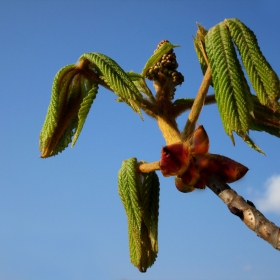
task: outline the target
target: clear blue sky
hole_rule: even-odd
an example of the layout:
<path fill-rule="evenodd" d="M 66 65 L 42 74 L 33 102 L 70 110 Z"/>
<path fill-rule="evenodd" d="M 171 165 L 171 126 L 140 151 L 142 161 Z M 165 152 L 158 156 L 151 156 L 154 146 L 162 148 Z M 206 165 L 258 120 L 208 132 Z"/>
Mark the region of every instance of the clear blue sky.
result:
<path fill-rule="evenodd" d="M 1 46 L 0 59 L 1 99 L 0 106 L 1 136 L 0 155 L 1 159 L 0 178 L 0 280 L 71 280 L 110 279 L 114 280 L 225 279 L 279 279 L 279 267 L 280 253 L 249 230 L 238 218 L 230 214 L 225 205 L 209 190 L 183 194 L 177 191 L 171 178 L 166 179 L 159 174 L 161 186 L 159 228 L 159 251 L 157 262 L 143 275 L 130 264 L 128 246 L 126 216 L 117 192 L 117 174 L 123 160 L 132 157 L 147 161 L 159 160 L 161 148 L 165 143 L 155 122 L 146 115 L 144 122 L 128 107 L 115 101 L 115 95 L 104 89 L 100 90 L 75 148 L 68 148 L 58 156 L 47 159 L 39 159 L 38 138 L 49 102 L 53 77 L 61 67 L 76 62 L 84 52 L 101 52 L 111 57 L 127 71 L 132 70 L 140 72 L 160 40 L 167 39 L 181 47 L 176 49 L 180 71 L 185 75 L 185 83 L 176 91 L 176 97 L 194 97 L 200 84 L 202 76 L 193 46 L 192 37 L 196 31 L 196 21 L 208 29 L 227 18 L 237 17 L 254 31 L 264 54 L 276 72 L 280 74 L 279 2 L 275 1 L 80 1 L 1 1 L 0 2 L 0 30 Z M 230 157 L 248 166 L 250 170 L 242 180 L 231 185 L 239 194 L 256 203 L 275 224 L 280 225 L 280 188 L 279 139 L 263 133 L 251 133 L 251 136 L 266 153 L 266 157 L 252 150 L 236 137 L 236 147 L 232 146 L 230 139 L 224 133 L 216 107 L 212 105 L 204 109 L 199 122 L 207 130 L 211 145 L 210 151 Z M 187 116 L 183 115 L 178 122 L 183 126 Z"/>

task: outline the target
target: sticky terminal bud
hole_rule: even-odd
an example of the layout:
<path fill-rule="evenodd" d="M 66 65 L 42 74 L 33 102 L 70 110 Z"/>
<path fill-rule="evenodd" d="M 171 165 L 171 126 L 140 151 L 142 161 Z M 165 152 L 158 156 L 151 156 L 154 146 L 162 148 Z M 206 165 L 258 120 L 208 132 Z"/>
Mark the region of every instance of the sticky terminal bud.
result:
<path fill-rule="evenodd" d="M 163 147 L 161 152 L 160 167 L 161 171 L 164 176 L 172 176 L 181 174 L 188 168 L 189 164 L 189 150 L 188 146 L 182 143 L 176 143 Z"/>

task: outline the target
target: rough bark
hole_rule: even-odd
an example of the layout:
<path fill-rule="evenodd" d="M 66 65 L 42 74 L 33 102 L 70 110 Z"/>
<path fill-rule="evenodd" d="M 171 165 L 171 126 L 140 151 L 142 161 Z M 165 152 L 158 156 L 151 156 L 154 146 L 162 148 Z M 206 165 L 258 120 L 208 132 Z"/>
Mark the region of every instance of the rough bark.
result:
<path fill-rule="evenodd" d="M 214 175 L 208 179 L 207 184 L 208 188 L 212 190 L 228 207 L 231 213 L 237 216 L 245 223 L 247 227 L 254 231 L 257 235 L 269 243 L 278 250 L 280 250 L 280 228 L 276 226 L 273 222 L 269 221 L 260 211 L 256 209 L 255 205 L 249 201 L 245 201 L 243 197 L 239 196 L 236 192 L 220 179 Z"/>

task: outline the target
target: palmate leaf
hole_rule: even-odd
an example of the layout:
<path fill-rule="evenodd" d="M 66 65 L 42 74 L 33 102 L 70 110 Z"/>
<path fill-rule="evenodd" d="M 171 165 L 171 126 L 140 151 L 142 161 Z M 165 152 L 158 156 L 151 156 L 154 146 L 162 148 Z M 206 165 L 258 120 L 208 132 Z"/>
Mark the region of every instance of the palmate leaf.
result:
<path fill-rule="evenodd" d="M 179 47 L 179 45 L 174 45 L 168 42 L 164 42 L 154 54 L 149 58 L 144 67 L 141 74 L 144 78 L 146 75 L 148 70 L 160 60 L 163 55 L 167 53 L 172 49 L 176 47 Z"/>
<path fill-rule="evenodd" d="M 239 51 L 241 58 L 247 73 L 254 89 L 262 105 L 267 106 L 271 108 L 275 111 L 279 109 L 279 105 L 277 101 L 280 95 L 280 87 L 278 75 L 274 72 L 272 68 L 263 55 L 258 45 L 257 39 L 255 35 L 247 26 L 237 19 L 226 19 L 225 22 L 229 29 L 230 34 Z"/>
<path fill-rule="evenodd" d="M 116 94 L 120 97 L 122 101 L 126 102 L 130 107 L 142 117 L 140 108 L 139 103 L 142 99 L 142 95 L 126 73 L 116 62 L 107 56 L 103 54 L 97 53 L 85 53 L 78 59 L 81 61 L 84 59 L 86 59 L 92 64 L 95 71 L 97 71 L 100 76 L 114 92 Z"/>
<path fill-rule="evenodd" d="M 251 93 L 235 51 L 234 46 L 224 23 L 220 23 L 209 30 L 206 36 L 206 49 L 210 64 L 217 103 L 223 125 L 227 134 L 229 135 L 234 143 L 232 131 L 234 131 L 244 139 L 245 139 L 249 126 L 253 109 L 253 103 L 251 99 Z"/>
<path fill-rule="evenodd" d="M 148 267 L 152 266 L 157 256 L 158 248 L 158 219 L 159 197 L 159 182 L 155 171 L 147 174 L 142 174 L 138 171 L 136 158 L 131 158 L 124 161 L 118 175 L 118 186 L 119 194 L 126 212 L 128 223 L 128 230 L 130 253 L 131 262 L 142 272 L 146 271 Z"/>

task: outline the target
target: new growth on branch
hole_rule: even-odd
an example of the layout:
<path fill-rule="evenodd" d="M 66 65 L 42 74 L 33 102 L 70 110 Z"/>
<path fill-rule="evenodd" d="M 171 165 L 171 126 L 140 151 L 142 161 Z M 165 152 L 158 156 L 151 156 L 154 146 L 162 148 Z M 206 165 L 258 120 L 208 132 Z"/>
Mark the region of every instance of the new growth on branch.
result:
<path fill-rule="evenodd" d="M 252 230 L 280 251 L 280 229 L 268 220 L 257 210 L 252 202 L 246 201 L 227 185 L 243 177 L 249 168 L 225 156 L 209 153 L 210 146 L 208 136 L 203 126 L 197 123 L 203 106 L 217 104 L 224 130 L 234 143 L 234 133 L 239 136 L 252 148 L 259 152 L 264 153 L 249 136 L 249 130 L 263 131 L 280 138 L 280 108 L 279 104 L 280 88 L 279 78 L 261 52 L 255 34 L 243 23 L 237 19 L 227 19 L 208 30 L 197 24 L 198 29 L 193 42 L 203 74 L 203 78 L 195 99 L 185 98 L 175 99 L 177 87 L 184 82 L 184 76 L 177 70 L 179 66 L 174 50 L 179 45 L 173 45 L 167 40 L 161 41 L 152 55 L 145 64 L 141 73 L 126 72 L 112 59 L 102 53 L 85 53 L 79 59 L 78 63 L 65 66 L 55 76 L 52 88 L 51 99 L 40 136 L 40 149 L 42 158 L 54 156 L 63 151 L 70 143 L 74 146 L 80 134 L 89 111 L 101 85 L 118 96 L 117 101 L 126 103 L 143 119 L 142 112 L 155 119 L 167 145 L 161 149 L 161 158 L 149 163 L 132 158 L 123 161 L 118 178 L 119 194 L 124 206 L 128 221 L 128 231 L 131 262 L 143 273 L 154 264 L 158 251 L 159 180 L 156 171 L 160 170 L 164 177 L 174 176 L 174 184 L 179 191 L 186 193 L 199 189 L 203 189 L 207 186 L 227 204 L 230 212 L 237 216 Z M 184 129 L 180 131 L 177 124 L 177 117 L 189 110 Z M 153 81 L 155 93 L 146 85 L 146 79 Z M 210 85 L 214 90 L 214 95 L 207 95 Z M 250 89 L 249 82 L 255 92 L 253 94 Z M 249 77 L 247 81 L 243 68 Z"/>

